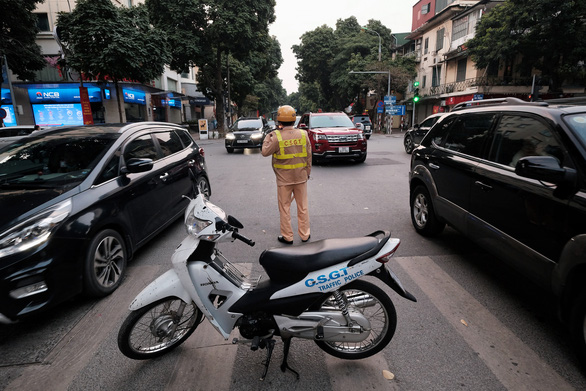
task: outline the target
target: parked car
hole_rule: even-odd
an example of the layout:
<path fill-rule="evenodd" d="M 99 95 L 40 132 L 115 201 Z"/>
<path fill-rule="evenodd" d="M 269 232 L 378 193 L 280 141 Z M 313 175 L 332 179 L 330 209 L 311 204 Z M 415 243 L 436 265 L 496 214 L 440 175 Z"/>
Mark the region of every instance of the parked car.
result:
<path fill-rule="evenodd" d="M 411 128 L 407 130 L 404 136 L 404 146 L 406 153 L 411 154 L 414 148 L 420 143 L 423 138 L 431 128 L 445 113 L 437 113 L 429 116 L 420 124 L 416 124 Z"/>
<path fill-rule="evenodd" d="M 228 153 L 233 153 L 235 149 L 254 148 L 261 148 L 266 134 L 270 133 L 273 129 L 268 124 L 264 117 L 241 117 L 231 126 L 225 137 L 225 147 Z"/>
<path fill-rule="evenodd" d="M 362 131 L 356 128 L 348 116 L 344 113 L 340 112 L 326 113 L 321 112 L 319 113 L 307 113 L 302 116 L 298 125 L 299 128 L 307 130 L 311 142 L 313 163 L 318 164 L 323 161 L 337 159 L 349 159 L 359 163 L 365 162 L 367 155 L 367 141 Z"/>
<path fill-rule="evenodd" d="M 559 299 L 561 318 L 566 322 L 582 356 L 586 356 L 586 106 L 555 105 L 544 102 L 525 102 L 512 98 L 469 103 L 463 108 L 458 108 L 440 118 L 412 154 L 410 174 L 410 205 L 412 222 L 416 231 L 423 235 L 438 235 L 447 223 L 538 284 L 553 292 Z"/>
<path fill-rule="evenodd" d="M 362 130 L 367 140 L 368 139 L 369 139 L 372 133 L 372 127 L 373 127 L 369 116 L 367 115 L 356 115 L 352 117 L 352 121 L 357 128 L 358 124 L 362 124 Z"/>
<path fill-rule="evenodd" d="M 62 128 L 33 135 L 10 144 L 0 151 L 0 287 L 0 323 L 9 323 L 47 309 L 82 292 L 97 297 L 108 295 L 119 286 L 125 273 L 127 263 L 139 248 L 183 214 L 189 201 L 183 196 L 192 196 L 198 191 L 210 196 L 211 192 L 203 151 L 186 130 L 173 124 L 157 123 L 136 123 L 128 125 L 103 125 Z"/>
<path fill-rule="evenodd" d="M 0 149 L 9 144 L 22 138 L 27 137 L 35 131 L 35 125 L 16 125 L 18 126 L 6 127 L 0 127 Z M 43 128 L 39 128 L 40 131 Z"/>

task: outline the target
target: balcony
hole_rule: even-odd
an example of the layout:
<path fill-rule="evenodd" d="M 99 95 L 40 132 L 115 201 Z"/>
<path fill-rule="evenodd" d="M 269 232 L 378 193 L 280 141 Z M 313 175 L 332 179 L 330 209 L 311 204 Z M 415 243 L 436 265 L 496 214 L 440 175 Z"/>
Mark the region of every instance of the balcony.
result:
<path fill-rule="evenodd" d="M 447 83 L 435 86 L 420 88 L 420 95 L 429 98 L 444 98 L 450 96 L 474 93 L 495 94 L 527 94 L 531 92 L 532 77 L 522 78 L 501 77 L 493 76 L 481 76 L 483 77 L 472 78 L 461 81 Z M 541 91 L 542 93 L 547 92 L 548 87 L 544 86 Z"/>

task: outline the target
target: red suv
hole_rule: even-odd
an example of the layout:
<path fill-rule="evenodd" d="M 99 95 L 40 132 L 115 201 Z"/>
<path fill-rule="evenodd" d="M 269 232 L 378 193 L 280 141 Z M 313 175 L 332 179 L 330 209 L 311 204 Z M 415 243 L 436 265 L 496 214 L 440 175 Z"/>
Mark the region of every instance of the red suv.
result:
<path fill-rule="evenodd" d="M 365 162 L 367 155 L 367 141 L 362 131 L 357 129 L 349 117 L 345 114 L 341 112 L 335 112 L 333 113 L 306 113 L 301 117 L 298 127 L 307 131 L 310 138 L 312 149 L 312 158 L 314 164 L 322 161 L 334 159 L 349 159 L 359 163 Z"/>

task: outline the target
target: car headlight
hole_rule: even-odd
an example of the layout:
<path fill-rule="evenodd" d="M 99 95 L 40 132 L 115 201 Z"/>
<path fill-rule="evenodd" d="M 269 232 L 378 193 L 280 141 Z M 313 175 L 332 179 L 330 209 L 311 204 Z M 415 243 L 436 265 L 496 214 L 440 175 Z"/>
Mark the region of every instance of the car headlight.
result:
<path fill-rule="evenodd" d="M 359 133 L 357 136 L 358 140 L 362 140 L 364 139 L 364 135 L 363 133 Z"/>
<path fill-rule="evenodd" d="M 251 139 L 257 140 L 262 138 L 262 133 L 254 133 L 251 135 Z"/>
<path fill-rule="evenodd" d="M 323 134 L 319 134 L 315 133 L 314 136 L 315 141 L 326 140 L 327 140 L 327 136 Z"/>
<path fill-rule="evenodd" d="M 233 140 L 235 139 L 235 135 L 232 133 L 227 133 L 225 137 L 226 137 L 227 140 Z"/>
<path fill-rule="evenodd" d="M 0 258 L 13 254 L 25 251 L 40 245 L 46 242 L 62 221 L 63 221 L 70 215 L 72 208 L 71 200 L 67 199 L 49 208 L 30 219 L 22 223 L 8 231 L 0 235 Z"/>

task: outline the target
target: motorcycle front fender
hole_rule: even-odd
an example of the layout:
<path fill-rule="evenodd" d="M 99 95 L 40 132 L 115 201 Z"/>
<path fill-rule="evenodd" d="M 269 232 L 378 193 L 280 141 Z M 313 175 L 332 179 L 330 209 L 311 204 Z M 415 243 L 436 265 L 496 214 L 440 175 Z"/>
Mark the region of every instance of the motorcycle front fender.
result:
<path fill-rule="evenodd" d="M 128 308 L 133 311 L 164 298 L 171 297 L 176 297 L 189 304 L 192 300 L 189 294 L 183 287 L 174 269 L 170 269 L 152 282 L 139 293 Z"/>
<path fill-rule="evenodd" d="M 388 268 L 384 265 L 368 274 L 378 278 L 386 284 L 397 293 L 401 296 L 413 302 L 417 302 L 417 299 L 404 288 L 396 275 Z"/>

